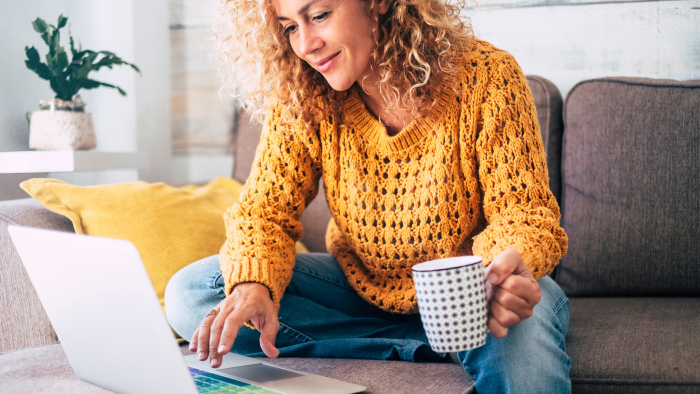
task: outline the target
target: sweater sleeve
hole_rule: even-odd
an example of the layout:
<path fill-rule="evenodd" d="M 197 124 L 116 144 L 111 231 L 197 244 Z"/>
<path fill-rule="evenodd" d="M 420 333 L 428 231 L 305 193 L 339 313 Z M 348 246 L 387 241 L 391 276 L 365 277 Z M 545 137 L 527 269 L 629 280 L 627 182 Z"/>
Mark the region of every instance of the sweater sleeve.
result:
<path fill-rule="evenodd" d="M 533 99 L 525 78 L 514 58 L 506 52 L 497 52 L 491 60 L 492 69 L 483 93 L 481 113 L 483 125 L 476 140 L 476 151 L 479 181 L 483 196 L 483 211 L 486 222 L 486 228 L 474 238 L 473 253 L 482 256 L 488 265 L 496 255 L 507 249 L 511 248 L 519 251 L 525 263 L 537 279 L 550 273 L 566 252 L 568 239 L 560 224 L 560 209 L 548 185 L 549 180 L 542 140 Z"/>
<path fill-rule="evenodd" d="M 225 291 L 228 296 L 236 284 L 246 282 L 256 282 L 268 286 L 274 303 L 278 309 L 283 292 L 290 282 L 296 255 L 294 243 L 301 238 L 303 230 L 299 220 L 305 208 L 317 194 L 321 167 L 318 157 L 320 151 L 317 134 L 304 130 L 298 123 L 291 131 L 283 131 L 280 126 L 281 108 L 276 106 L 268 114 L 256 152 L 251 174 L 242 188 L 239 202 L 228 209 L 224 216 L 227 239 L 220 252 L 220 264 L 225 283 Z"/>

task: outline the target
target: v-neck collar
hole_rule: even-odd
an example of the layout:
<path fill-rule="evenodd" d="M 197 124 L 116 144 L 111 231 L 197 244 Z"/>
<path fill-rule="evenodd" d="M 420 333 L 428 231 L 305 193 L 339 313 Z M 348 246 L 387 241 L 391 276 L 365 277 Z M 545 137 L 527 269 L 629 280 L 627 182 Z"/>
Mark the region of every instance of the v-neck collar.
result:
<path fill-rule="evenodd" d="M 455 81 L 453 77 L 445 75 L 438 88 L 439 97 L 437 102 L 427 115 L 413 120 L 395 135 L 389 136 L 386 128 L 368 109 L 360 96 L 357 85 L 352 87 L 348 97 L 343 104 L 344 117 L 357 132 L 361 133 L 365 140 L 380 147 L 395 152 L 409 148 L 418 142 L 428 133 L 432 131 L 438 119 L 444 114 L 446 107 L 454 102 L 456 93 L 449 85 Z"/>

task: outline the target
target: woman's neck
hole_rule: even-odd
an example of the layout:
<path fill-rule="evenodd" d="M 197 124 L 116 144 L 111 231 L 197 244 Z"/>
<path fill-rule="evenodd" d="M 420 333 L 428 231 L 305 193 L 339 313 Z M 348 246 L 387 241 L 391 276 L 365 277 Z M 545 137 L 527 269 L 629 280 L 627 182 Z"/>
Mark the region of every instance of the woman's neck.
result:
<path fill-rule="evenodd" d="M 359 88 L 359 94 L 371 114 L 379 120 L 384 125 L 389 136 L 393 136 L 397 134 L 402 130 L 414 119 L 411 111 L 398 108 L 394 108 L 388 109 L 384 103 L 378 85 L 375 83 L 368 82 L 367 78 Z"/>

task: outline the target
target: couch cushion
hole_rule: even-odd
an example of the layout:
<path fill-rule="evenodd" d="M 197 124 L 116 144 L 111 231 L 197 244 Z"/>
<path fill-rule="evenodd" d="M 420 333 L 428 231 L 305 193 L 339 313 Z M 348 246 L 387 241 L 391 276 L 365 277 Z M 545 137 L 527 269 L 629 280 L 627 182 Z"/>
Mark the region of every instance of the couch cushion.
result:
<path fill-rule="evenodd" d="M 619 298 L 570 298 L 570 327 L 567 337 L 567 352 L 574 362 L 570 374 L 575 393 L 700 393 L 700 342 L 697 337 L 700 324 L 700 298 L 690 297 L 660 298 Z"/>
<path fill-rule="evenodd" d="M 220 177 L 203 187 L 189 186 L 177 188 L 161 183 L 136 182 L 86 187 L 72 185 L 60 180 L 37 178 L 22 182 L 21 187 L 50 210 L 67 217 L 72 221 L 76 233 L 128 240 L 134 244 L 139 252 L 157 295 L 162 305 L 165 288 L 170 277 L 183 267 L 198 260 L 218 253 L 226 237 L 223 216 L 226 209 L 237 201 L 240 184 L 231 179 Z"/>
<path fill-rule="evenodd" d="M 562 112 L 563 102 L 561 95 L 557 87 L 550 81 L 544 78 L 532 75 L 528 75 L 526 78 L 534 100 L 539 124 L 546 154 L 546 159 L 550 180 L 549 182 L 550 188 L 558 202 L 561 203 L 561 157 L 563 126 Z"/>
<path fill-rule="evenodd" d="M 700 295 L 700 193 L 700 81 L 678 81 L 635 78 L 605 78 L 581 82 L 572 89 L 566 101 L 564 114 L 565 128 L 562 165 L 563 187 L 562 224 L 569 237 L 568 254 L 563 258 L 557 280 L 568 296 L 651 295 Z"/>
<path fill-rule="evenodd" d="M 268 359 L 263 360 L 284 367 L 319 374 L 367 386 L 367 394 L 409 394 L 418 392 L 454 394 L 464 394 L 470 392 L 474 384 L 459 365 L 444 363 L 412 363 L 397 361 L 381 361 L 326 359 L 304 359 L 290 358 Z M 0 391 L 10 393 L 42 393 L 100 394 L 113 392 L 79 380 L 72 370 L 60 344 L 37 348 L 33 348 L 0 355 L 0 380 L 2 384 Z M 181 350 L 183 354 L 189 354 L 187 348 L 183 346 Z"/>
<path fill-rule="evenodd" d="M 15 249 L 12 245 L 7 229 L 7 225 L 17 225 L 67 231 L 72 231 L 71 222 L 66 218 L 49 211 L 33 199 L 26 199 L 4 201 L 0 203 L 0 269 L 0 353 L 6 352 L 31 346 L 37 346 L 55 343 L 57 339 L 46 314 Z"/>

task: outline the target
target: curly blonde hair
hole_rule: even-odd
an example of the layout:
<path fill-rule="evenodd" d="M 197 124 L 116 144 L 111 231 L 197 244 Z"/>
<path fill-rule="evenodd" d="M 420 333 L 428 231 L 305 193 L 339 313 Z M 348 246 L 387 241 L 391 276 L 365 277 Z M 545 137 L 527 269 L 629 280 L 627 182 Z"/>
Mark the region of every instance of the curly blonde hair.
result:
<path fill-rule="evenodd" d="M 276 16 L 272 0 L 219 0 L 219 11 L 213 22 L 213 31 L 219 62 L 219 71 L 223 81 L 222 91 L 239 98 L 245 109 L 257 120 L 262 120 L 267 109 L 274 104 L 284 104 L 285 120 L 302 119 L 307 125 L 313 123 L 326 107 L 337 112 L 347 93 L 333 90 L 320 73 L 295 54 Z M 465 0 L 389 0 L 389 9 L 383 16 L 371 11 L 378 0 L 356 0 L 370 3 L 370 15 L 375 21 L 375 47 L 370 59 L 371 65 L 380 74 L 379 88 L 385 108 L 409 109 L 415 117 L 425 114 L 434 105 L 437 86 L 444 77 L 455 73 L 455 58 L 466 49 L 473 34 L 469 21 L 460 19 L 460 9 L 466 7 Z"/>

